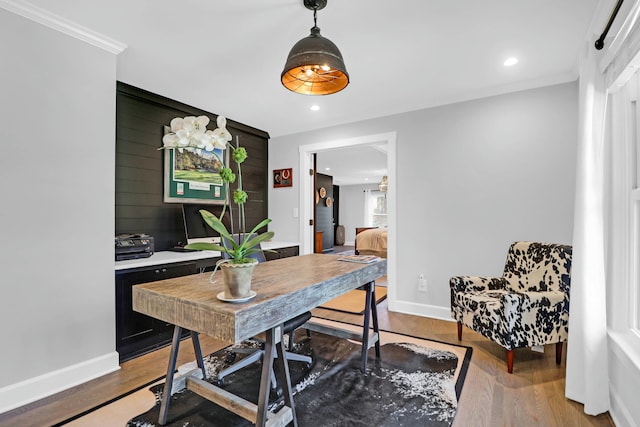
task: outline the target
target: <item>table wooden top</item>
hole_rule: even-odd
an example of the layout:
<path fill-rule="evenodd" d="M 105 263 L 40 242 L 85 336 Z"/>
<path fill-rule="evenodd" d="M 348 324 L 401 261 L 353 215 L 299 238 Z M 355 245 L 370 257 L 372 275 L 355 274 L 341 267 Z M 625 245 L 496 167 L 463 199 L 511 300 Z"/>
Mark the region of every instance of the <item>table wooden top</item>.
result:
<path fill-rule="evenodd" d="M 323 254 L 310 254 L 261 263 L 256 266 L 252 280 L 252 288 L 258 295 L 250 301 L 243 303 L 231 303 L 219 301 L 216 296 L 223 291 L 221 272 L 215 274 L 216 284 L 210 284 L 210 273 L 191 275 L 133 286 L 133 309 L 149 316 L 232 343 L 236 343 L 279 325 L 285 321 L 314 308 L 334 298 L 386 274 L 386 259 L 369 264 L 338 261 L 339 255 Z"/>

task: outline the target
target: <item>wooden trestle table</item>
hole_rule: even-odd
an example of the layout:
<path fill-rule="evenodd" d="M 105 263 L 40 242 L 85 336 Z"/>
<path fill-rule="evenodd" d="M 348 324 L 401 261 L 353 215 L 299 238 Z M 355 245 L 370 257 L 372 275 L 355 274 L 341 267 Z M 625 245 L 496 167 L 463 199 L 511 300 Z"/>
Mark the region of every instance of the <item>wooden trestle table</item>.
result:
<path fill-rule="evenodd" d="M 133 310 L 175 325 L 173 339 L 159 419 L 161 425 L 166 424 L 173 383 L 184 382 L 185 387 L 259 426 L 282 426 L 292 423 L 297 426 L 289 372 L 282 340 L 282 326 L 284 322 L 356 288 L 364 286 L 366 290 L 366 309 L 362 336 L 328 329 L 311 321 L 302 327 L 362 341 L 362 371 L 366 369 L 368 349 L 375 345 L 377 358 L 380 354 L 374 280 L 386 274 L 386 259 L 367 264 L 338 261 L 339 256 L 327 254 L 311 254 L 261 263 L 255 267 L 251 288 L 258 294 L 252 300 L 242 303 L 231 303 L 218 300 L 216 296 L 223 291 L 221 273 L 217 271 L 214 284 L 210 284 L 210 274 L 204 273 L 137 285 L 133 287 Z M 198 337 L 198 332 L 231 343 L 237 343 L 262 333 L 266 336 L 264 357 L 257 405 L 230 393 L 206 381 Z M 199 369 L 173 380 L 182 328 L 190 330 Z M 275 414 L 270 414 L 267 409 L 274 359 L 279 366 L 278 379 L 283 388 L 285 405 Z M 371 316 L 373 317 L 373 331 L 368 330 Z"/>

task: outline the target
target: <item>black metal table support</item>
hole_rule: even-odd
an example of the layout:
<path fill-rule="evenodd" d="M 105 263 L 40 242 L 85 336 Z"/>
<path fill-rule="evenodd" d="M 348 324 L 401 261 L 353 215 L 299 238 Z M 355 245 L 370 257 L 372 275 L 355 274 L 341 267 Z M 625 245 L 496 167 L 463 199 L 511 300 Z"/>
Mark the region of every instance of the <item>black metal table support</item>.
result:
<path fill-rule="evenodd" d="M 369 344 L 369 330 L 371 319 L 373 322 L 373 328 L 375 339 L 375 349 L 376 357 L 380 359 L 379 325 L 378 325 L 377 306 L 375 292 L 375 281 L 367 283 L 364 287 L 366 292 L 365 303 L 364 321 L 362 339 L 362 351 L 361 372 L 366 372 Z"/>
<path fill-rule="evenodd" d="M 203 358 L 198 333 L 194 331 L 191 331 L 191 336 L 194 349 L 194 353 L 196 357 L 197 366 L 201 369 L 203 377 L 206 381 L 206 372 L 205 367 L 203 362 Z"/>
<path fill-rule="evenodd" d="M 273 365 L 275 361 L 278 365 L 276 370 L 277 379 L 278 383 L 282 386 L 285 405 L 291 409 L 292 415 L 292 426 L 297 427 L 297 417 L 296 419 L 289 369 L 282 337 L 282 326 L 270 329 L 265 332 L 266 336 L 262 366 L 256 425 L 261 426 L 265 425 L 267 420 L 268 401 L 271 383 L 271 377 L 274 373 Z M 277 358 L 274 356 L 277 351 Z"/>
<path fill-rule="evenodd" d="M 171 391 L 173 386 L 174 372 L 175 372 L 180 340 L 182 332 L 182 328 L 178 326 L 174 326 L 174 330 L 169 361 L 162 398 L 159 415 L 159 425 L 165 425 L 167 420 L 169 404 L 171 397 Z M 206 376 L 198 333 L 191 331 L 191 336 L 198 367 L 202 370 L 203 378 L 206 379 Z"/>

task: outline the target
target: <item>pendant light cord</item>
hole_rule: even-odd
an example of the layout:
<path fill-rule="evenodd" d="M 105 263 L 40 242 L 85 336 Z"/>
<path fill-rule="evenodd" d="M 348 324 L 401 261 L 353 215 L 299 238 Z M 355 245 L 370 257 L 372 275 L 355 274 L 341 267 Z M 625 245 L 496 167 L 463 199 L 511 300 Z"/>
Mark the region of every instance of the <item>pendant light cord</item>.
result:
<path fill-rule="evenodd" d="M 600 36 L 595 43 L 595 49 L 599 50 L 603 49 L 605 39 L 619 11 L 624 0 L 618 0 L 611 14 L 608 22 L 604 30 Z"/>

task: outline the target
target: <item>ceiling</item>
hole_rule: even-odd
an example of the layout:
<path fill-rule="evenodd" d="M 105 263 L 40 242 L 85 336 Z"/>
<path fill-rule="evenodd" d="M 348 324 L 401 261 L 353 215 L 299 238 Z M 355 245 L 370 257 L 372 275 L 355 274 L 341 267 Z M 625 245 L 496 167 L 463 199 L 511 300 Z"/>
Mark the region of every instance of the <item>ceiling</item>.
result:
<path fill-rule="evenodd" d="M 313 13 L 305 8 L 302 0 L 102 0 L 30 0 L 37 6 L 127 45 L 117 60 L 117 78 L 121 81 L 232 119 L 268 132 L 272 138 L 340 124 L 493 95 L 575 80 L 577 76 L 578 53 L 588 28 L 598 0 L 403 0 L 399 2 L 376 0 L 329 0 L 326 8 L 318 12 L 318 24 L 323 36 L 333 41 L 342 52 L 352 82 L 343 91 L 332 95 L 317 97 L 296 94 L 288 91 L 280 84 L 280 77 L 288 52 L 295 42 L 308 35 L 313 23 Z M 506 68 L 503 63 L 508 56 L 518 56 L 518 65 Z M 314 103 L 320 107 L 319 111 L 309 110 Z"/>
<path fill-rule="evenodd" d="M 383 175 L 387 175 L 387 147 L 386 143 L 378 143 L 374 144 L 361 146 L 345 147 L 317 153 L 316 166 L 317 172 L 332 176 L 334 185 L 347 185 L 378 184 Z"/>

